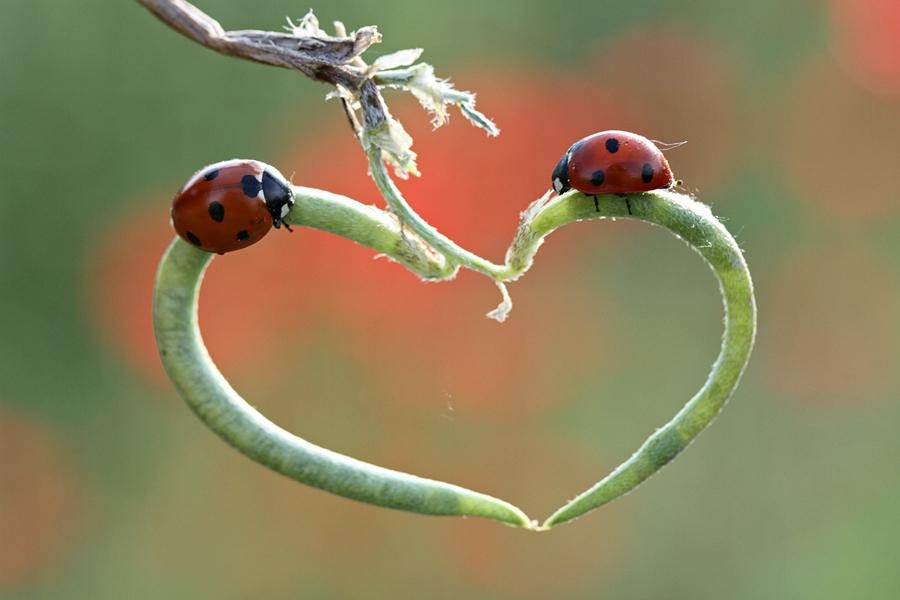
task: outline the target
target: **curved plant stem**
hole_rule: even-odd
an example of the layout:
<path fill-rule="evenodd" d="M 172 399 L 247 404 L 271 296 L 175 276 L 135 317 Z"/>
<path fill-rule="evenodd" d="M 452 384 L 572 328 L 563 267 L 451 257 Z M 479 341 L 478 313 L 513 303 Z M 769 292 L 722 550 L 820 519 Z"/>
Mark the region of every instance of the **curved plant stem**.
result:
<path fill-rule="evenodd" d="M 367 151 L 371 175 L 394 215 L 395 214 L 424 240 L 444 255 L 452 262 L 487 275 L 496 281 L 502 281 L 505 273 L 505 267 L 491 262 L 463 248 L 442 234 L 414 211 L 406 201 L 388 174 L 382 159 L 382 151 L 373 145 Z"/>
<path fill-rule="evenodd" d="M 721 350 L 704 385 L 669 422 L 652 434 L 632 456 L 599 482 L 552 514 L 541 527 L 545 529 L 572 520 L 632 490 L 668 463 L 691 443 L 716 417 L 738 384 L 753 346 L 756 324 L 756 309 L 751 278 L 745 261 L 735 240 L 707 207 L 683 195 L 662 190 L 623 197 L 603 196 L 599 198 L 599 210 L 595 209 L 593 199 L 576 192 L 570 192 L 549 202 L 539 201 L 525 213 L 516 238 L 507 255 L 511 270 L 520 272 L 527 269 L 544 237 L 562 225 L 580 220 L 610 217 L 633 218 L 664 227 L 685 241 L 704 258 L 717 277 L 725 308 L 725 328 Z"/>
<path fill-rule="evenodd" d="M 509 276 L 506 266 L 493 263 L 463 248 L 442 234 L 415 212 L 405 199 L 388 174 L 382 159 L 382 152 L 377 146 L 370 146 L 367 151 L 370 172 L 380 192 L 387 202 L 391 210 L 403 224 L 407 224 L 425 241 L 444 255 L 449 262 L 463 266 L 486 275 L 493 279 L 501 295 L 502 300 L 496 308 L 488 312 L 487 316 L 499 322 L 504 322 L 512 308 L 512 301 L 504 282 Z"/>
<path fill-rule="evenodd" d="M 293 186 L 295 205 L 285 220 L 288 224 L 312 227 L 333 233 L 374 249 L 389 258 L 401 264 L 423 279 L 432 280 L 450 279 L 456 275 L 458 267 L 448 261 L 444 255 L 436 251 L 415 234 L 401 229 L 398 219 L 375 206 L 365 205 L 344 196 L 313 188 Z"/>
<path fill-rule="evenodd" d="M 165 253 L 158 271 L 153 304 L 154 329 L 161 358 L 168 375 L 191 408 L 205 424 L 227 442 L 255 461 L 298 481 L 345 497 L 385 507 L 425 514 L 485 517 L 518 527 L 530 528 L 533 524 L 522 511 L 508 503 L 464 488 L 395 471 L 369 464 L 314 445 L 276 426 L 240 397 L 216 368 L 202 342 L 197 320 L 197 298 L 202 276 L 213 255 L 204 252 L 176 238 Z"/>

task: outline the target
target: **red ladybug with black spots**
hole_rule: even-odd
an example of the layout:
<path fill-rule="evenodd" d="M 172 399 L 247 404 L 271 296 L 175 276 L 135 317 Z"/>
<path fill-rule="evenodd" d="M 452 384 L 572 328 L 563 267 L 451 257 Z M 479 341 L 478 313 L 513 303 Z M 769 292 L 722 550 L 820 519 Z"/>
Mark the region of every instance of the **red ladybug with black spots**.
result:
<path fill-rule="evenodd" d="M 222 254 L 249 246 L 261 240 L 273 226 L 277 229 L 283 224 L 290 230 L 284 220 L 294 203 L 291 186 L 276 168 L 256 160 L 233 159 L 210 165 L 195 173 L 183 187 L 174 200 L 171 214 L 173 226 L 179 236 L 202 250 Z"/>
<path fill-rule="evenodd" d="M 587 195 L 632 193 L 673 187 L 675 182 L 671 169 L 661 150 L 649 139 L 631 132 L 616 130 L 609 130 L 591 134 L 572 145 L 556 165 L 551 177 L 553 189 L 560 194 L 573 188 Z"/>

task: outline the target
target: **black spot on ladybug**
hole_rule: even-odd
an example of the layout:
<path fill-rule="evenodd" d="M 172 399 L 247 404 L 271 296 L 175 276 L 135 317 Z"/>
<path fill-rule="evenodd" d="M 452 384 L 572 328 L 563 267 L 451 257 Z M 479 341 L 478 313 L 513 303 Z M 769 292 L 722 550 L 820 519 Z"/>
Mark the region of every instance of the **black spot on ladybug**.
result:
<path fill-rule="evenodd" d="M 591 183 L 595 186 L 599 186 L 603 184 L 605 177 L 604 170 L 598 170 L 592 173 L 591 179 Z"/>
<path fill-rule="evenodd" d="M 240 241 L 244 241 L 248 240 L 250 236 L 248 231 L 246 230 L 240 230 L 237 234 L 236 238 Z"/>
<path fill-rule="evenodd" d="M 619 148 L 619 141 L 615 138 L 611 138 L 605 141 L 605 146 L 606 150 L 610 153 L 616 153 Z"/>
<path fill-rule="evenodd" d="M 191 243 L 196 246 L 200 247 L 202 245 L 200 240 L 193 232 L 187 231 L 186 236 L 190 242 Z"/>
<path fill-rule="evenodd" d="M 654 175 L 654 171 L 652 167 L 649 163 L 644 163 L 642 168 L 641 175 L 642 181 L 646 183 L 650 183 Z"/>
<path fill-rule="evenodd" d="M 224 220 L 225 212 L 225 208 L 219 201 L 214 201 L 209 204 L 208 209 L 209 214 L 212 220 L 217 222 L 221 222 Z"/>
<path fill-rule="evenodd" d="M 257 197 L 263 185 L 252 175 L 246 175 L 241 178 L 242 192 L 248 197 L 253 198 Z"/>
<path fill-rule="evenodd" d="M 217 169 L 213 169 L 204 175 L 204 179 L 207 181 L 211 181 L 215 179 L 218 175 L 219 174 L 219 170 Z"/>

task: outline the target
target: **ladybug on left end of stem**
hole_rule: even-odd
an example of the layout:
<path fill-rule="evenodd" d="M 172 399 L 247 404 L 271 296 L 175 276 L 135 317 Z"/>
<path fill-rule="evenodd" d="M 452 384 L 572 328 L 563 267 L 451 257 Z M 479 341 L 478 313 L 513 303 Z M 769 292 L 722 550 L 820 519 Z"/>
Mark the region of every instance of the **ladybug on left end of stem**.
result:
<path fill-rule="evenodd" d="M 290 184 L 276 168 L 256 160 L 232 159 L 207 166 L 195 173 L 182 188 L 174 200 L 171 215 L 173 227 L 180 237 L 202 250 L 220 254 L 244 248 L 261 240 L 273 226 L 277 229 L 282 225 L 291 230 L 284 220 L 295 202 Z"/>

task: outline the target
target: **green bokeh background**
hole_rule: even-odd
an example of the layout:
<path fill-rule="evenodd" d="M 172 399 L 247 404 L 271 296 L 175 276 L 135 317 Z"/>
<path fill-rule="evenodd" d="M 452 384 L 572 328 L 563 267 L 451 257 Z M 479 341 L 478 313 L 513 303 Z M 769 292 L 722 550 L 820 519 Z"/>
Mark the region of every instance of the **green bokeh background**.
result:
<path fill-rule="evenodd" d="M 900 590 L 898 498 L 898 325 L 900 254 L 897 191 L 886 196 L 869 175 L 890 179 L 899 157 L 900 105 L 896 96 L 867 88 L 841 50 L 838 23 L 826 3 L 792 0 L 662 2 L 420 1 L 197 2 L 227 28 L 279 28 L 285 15 L 300 16 L 311 6 L 324 23 L 377 24 L 385 39 L 372 55 L 421 45 L 440 74 L 461 82 L 487 65 L 507 64 L 524 85 L 548 86 L 561 73 L 602 83 L 606 73 L 591 69 L 592 58 L 631 34 L 655 30 L 699 40 L 727 65 L 732 93 L 725 102 L 736 117 L 727 167 L 700 197 L 710 203 L 743 244 L 758 286 L 761 336 L 743 384 L 721 418 L 691 449 L 639 491 L 572 525 L 538 536 L 477 521 L 428 518 L 375 509 L 301 487 L 252 464 L 206 432 L 165 383 L 132 364 L 96 305 L 110 231 L 155 209 L 165 221 L 169 191 L 205 163 L 235 155 L 277 163 L 300 148 L 315 148 L 322 130 L 347 137 L 337 105 L 321 100 L 327 89 L 291 73 L 214 55 L 169 30 L 133 1 L 4 0 L 0 5 L 0 169 L 4 190 L 0 211 L 0 598 L 757 598 L 887 598 Z M 580 303 L 598 296 L 605 348 L 598 374 L 568 369 L 568 347 L 591 348 L 582 338 L 597 325 L 563 321 L 546 340 L 541 369 L 559 378 L 546 392 L 555 398 L 522 416 L 445 407 L 455 390 L 423 378 L 421 405 L 392 404 L 390 388 L 372 384 L 391 340 L 370 339 L 361 359 L 360 339 L 346 337 L 337 309 L 301 333 L 273 330 L 270 337 L 292 366 L 274 375 L 261 363 L 238 375 L 239 388 L 263 411 L 299 434 L 352 455 L 477 487 L 515 502 L 539 519 L 615 465 L 699 387 L 720 335 L 720 308 L 711 276 L 698 259 L 668 236 L 622 223 L 599 230 L 624 244 L 596 246 L 582 233 L 583 250 L 555 257 L 575 266 Z M 861 132 L 858 145 L 838 136 L 804 154 L 804 128 L 791 129 L 806 111 L 823 116 L 818 129 Z M 525 315 L 540 315 L 542 301 L 559 283 L 545 271 L 513 289 Z M 820 208 L 804 177 L 818 169 L 790 161 L 821 161 L 821 179 L 844 191 Z M 893 171 L 840 173 L 841 156 L 872 153 Z M 542 189 L 505 207 L 511 229 L 518 211 Z M 818 69 L 837 83 L 816 96 Z M 636 58 L 652 80 L 659 57 Z M 687 122 L 688 147 L 707 143 Z M 497 405 L 513 406 L 518 398 L 498 392 Z M 848 90 L 852 101 L 830 105 L 830 98 Z M 473 310 L 493 298 L 484 285 Z M 565 109 L 544 115 L 549 122 L 566 120 Z M 424 333 L 412 354 L 434 344 Z M 317 294 L 316 281 L 303 282 L 306 295 Z M 281 339 L 301 334 L 302 349 Z"/>

